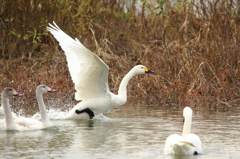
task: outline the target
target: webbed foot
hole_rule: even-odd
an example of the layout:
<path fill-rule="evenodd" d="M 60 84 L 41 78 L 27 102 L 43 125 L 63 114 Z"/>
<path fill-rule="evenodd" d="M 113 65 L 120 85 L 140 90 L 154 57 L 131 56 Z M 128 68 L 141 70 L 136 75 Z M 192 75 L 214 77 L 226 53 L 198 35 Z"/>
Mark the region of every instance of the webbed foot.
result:
<path fill-rule="evenodd" d="M 95 116 L 93 111 L 91 109 L 87 108 L 84 109 L 80 111 L 76 109 L 75 112 L 75 113 L 80 114 L 86 112 L 89 116 L 90 119 L 93 119 L 94 115 Z"/>

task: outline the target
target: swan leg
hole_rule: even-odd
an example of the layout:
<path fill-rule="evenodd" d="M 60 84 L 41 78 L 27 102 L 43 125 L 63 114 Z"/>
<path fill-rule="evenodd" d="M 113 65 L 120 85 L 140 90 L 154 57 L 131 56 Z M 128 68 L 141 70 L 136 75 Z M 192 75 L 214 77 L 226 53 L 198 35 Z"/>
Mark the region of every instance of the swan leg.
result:
<path fill-rule="evenodd" d="M 93 119 L 94 115 L 95 116 L 93 111 L 91 109 L 87 108 L 84 109 L 80 111 L 76 109 L 75 112 L 75 113 L 80 114 L 86 112 L 89 116 L 90 119 Z"/>

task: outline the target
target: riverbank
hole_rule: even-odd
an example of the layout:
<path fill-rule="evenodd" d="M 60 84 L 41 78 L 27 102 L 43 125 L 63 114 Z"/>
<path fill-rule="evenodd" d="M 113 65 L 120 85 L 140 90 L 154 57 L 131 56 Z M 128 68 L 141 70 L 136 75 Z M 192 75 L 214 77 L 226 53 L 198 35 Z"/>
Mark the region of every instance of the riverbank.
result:
<path fill-rule="evenodd" d="M 58 94 L 50 95 L 60 103 L 74 103 L 74 87 L 67 68 L 65 56 L 58 44 L 46 30 L 46 26 L 54 20 L 62 30 L 73 37 L 77 37 L 85 46 L 102 58 L 111 69 L 109 73 L 109 87 L 111 91 L 117 93 L 118 87 L 123 76 L 134 66 L 138 64 L 142 64 L 157 72 L 153 75 L 140 75 L 133 78 L 128 85 L 128 102 L 138 105 L 196 105 L 216 107 L 230 107 L 239 105 L 240 50 L 239 45 L 240 36 L 239 19 L 238 15 L 230 14 L 224 5 L 217 10 L 213 10 L 202 18 L 197 18 L 191 9 L 187 9 L 182 3 L 179 8 L 165 11 L 157 15 L 153 13 L 146 17 L 143 13 L 137 16 L 133 12 L 135 7 L 126 14 L 114 3 L 83 2 L 57 2 L 53 5 L 51 1 L 43 2 L 41 10 L 38 9 L 39 4 L 33 4 L 33 10 L 27 1 L 7 2 L 2 8 L 2 23 L 1 40 L 0 73 L 1 81 L 0 90 L 7 86 L 11 86 L 21 93 L 26 94 L 28 98 L 22 98 L 21 106 L 35 98 L 35 90 L 38 84 L 45 84 L 57 90 Z M 12 9 L 17 5 L 14 3 L 19 3 L 17 9 Z M 144 4 L 143 9 L 148 6 Z"/>

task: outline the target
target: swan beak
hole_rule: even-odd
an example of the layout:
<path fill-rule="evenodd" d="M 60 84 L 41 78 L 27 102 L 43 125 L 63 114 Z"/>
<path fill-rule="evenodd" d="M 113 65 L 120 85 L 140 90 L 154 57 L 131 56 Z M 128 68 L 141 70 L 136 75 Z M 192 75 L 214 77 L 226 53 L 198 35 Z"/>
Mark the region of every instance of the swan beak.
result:
<path fill-rule="evenodd" d="M 51 89 L 49 90 L 47 91 L 49 92 L 58 92 L 55 90 Z"/>
<path fill-rule="evenodd" d="M 147 69 L 149 68 L 144 67 L 143 70 L 144 68 L 145 73 L 154 73 L 154 71 Z"/>
<path fill-rule="evenodd" d="M 45 87 L 48 92 L 58 92 L 56 90 L 52 89 L 47 86 L 48 87 Z"/>
<path fill-rule="evenodd" d="M 48 87 L 46 88 L 48 92 L 57 92 L 57 91 L 52 89 Z"/>
<path fill-rule="evenodd" d="M 14 96 L 17 96 L 20 97 L 24 95 L 19 93 L 15 91 L 13 93 Z"/>
<path fill-rule="evenodd" d="M 146 71 L 144 72 L 146 73 L 156 73 L 154 71 L 150 70 Z"/>

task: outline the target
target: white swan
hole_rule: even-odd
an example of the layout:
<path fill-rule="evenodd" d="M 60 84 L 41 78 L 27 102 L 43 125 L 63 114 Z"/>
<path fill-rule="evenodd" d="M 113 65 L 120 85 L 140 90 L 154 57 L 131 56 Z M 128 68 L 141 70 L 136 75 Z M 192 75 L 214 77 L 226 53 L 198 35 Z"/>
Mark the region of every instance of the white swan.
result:
<path fill-rule="evenodd" d="M 54 126 L 48 117 L 46 107 L 44 103 L 42 95 L 49 92 L 56 92 L 56 90 L 54 90 L 49 87 L 45 85 L 39 85 L 36 89 L 36 95 L 37 101 L 39 108 L 41 117 L 41 121 L 31 118 L 25 118 L 23 117 L 14 119 L 14 122 L 19 125 L 20 125 L 29 129 L 42 129 L 47 127 Z"/>
<path fill-rule="evenodd" d="M 183 129 L 182 136 L 181 136 L 177 134 L 170 135 L 166 140 L 164 151 L 164 154 L 181 155 L 193 155 L 202 154 L 202 150 L 201 141 L 199 137 L 195 134 L 191 133 L 192 114 L 192 109 L 189 107 L 185 107 L 183 111 L 184 121 L 184 125 Z"/>
<path fill-rule="evenodd" d="M 113 94 L 109 90 L 108 81 L 108 77 L 109 67 L 96 55 L 91 51 L 84 46 L 77 38 L 75 40 L 73 39 L 65 33 L 53 22 L 54 24 L 47 28 L 57 40 L 64 51 L 66 56 L 71 77 L 75 85 L 75 89 L 76 91 L 75 96 L 76 100 L 82 100 L 82 102 L 78 103 L 68 114 L 67 118 L 73 118 L 77 119 L 88 118 L 90 117 L 90 119 L 94 117 L 94 115 L 100 114 L 112 108 L 125 104 L 127 97 L 127 93 L 126 88 L 129 81 L 134 75 L 148 73 L 154 73 L 146 67 L 142 65 L 138 65 L 132 68 L 125 76 L 121 82 L 118 91 L 118 95 Z"/>
<path fill-rule="evenodd" d="M 5 116 L 5 121 L 4 119 L 0 120 L 0 129 L 5 130 L 17 130 L 21 128 L 21 126 L 16 125 L 14 122 L 12 114 L 10 107 L 9 101 L 9 97 L 16 96 L 23 96 L 23 95 L 17 92 L 12 88 L 9 87 L 5 88 L 1 94 L 1 100 Z"/>
<path fill-rule="evenodd" d="M 47 115 L 47 113 L 45 105 L 43 101 L 42 95 L 48 92 L 57 92 L 45 85 L 39 85 L 36 90 L 36 94 L 38 105 L 40 110 L 41 118 L 42 121 L 39 121 L 35 119 L 31 118 L 26 118 L 22 117 L 13 119 L 7 96 L 8 95 L 10 95 L 11 96 L 16 94 L 17 95 L 19 96 L 14 89 L 10 88 L 5 89 L 2 94 L 3 94 L 2 100 L 4 103 L 3 108 L 4 106 L 4 111 L 6 123 L 6 126 L 1 127 L 0 129 L 13 130 L 30 130 L 41 129 L 52 126 L 53 125 L 49 119 Z"/>

